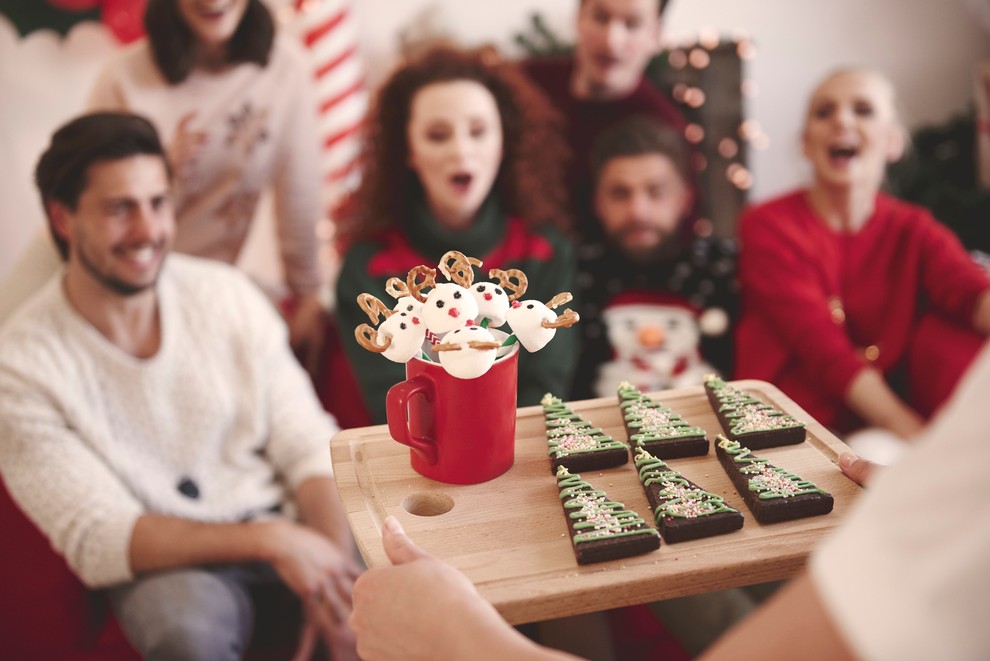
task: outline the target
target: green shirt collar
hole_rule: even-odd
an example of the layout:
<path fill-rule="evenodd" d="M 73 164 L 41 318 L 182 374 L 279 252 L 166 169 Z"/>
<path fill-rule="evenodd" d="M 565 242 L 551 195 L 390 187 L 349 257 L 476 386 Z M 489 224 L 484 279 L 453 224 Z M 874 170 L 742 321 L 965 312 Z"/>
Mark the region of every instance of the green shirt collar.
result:
<path fill-rule="evenodd" d="M 473 222 L 469 227 L 459 230 L 452 230 L 443 226 L 438 222 L 425 201 L 421 201 L 413 210 L 408 231 L 408 238 L 413 248 L 425 256 L 438 258 L 444 253 L 450 250 L 457 250 L 468 256 L 482 258 L 492 250 L 505 235 L 507 219 L 496 196 L 493 191 L 483 202 Z"/>

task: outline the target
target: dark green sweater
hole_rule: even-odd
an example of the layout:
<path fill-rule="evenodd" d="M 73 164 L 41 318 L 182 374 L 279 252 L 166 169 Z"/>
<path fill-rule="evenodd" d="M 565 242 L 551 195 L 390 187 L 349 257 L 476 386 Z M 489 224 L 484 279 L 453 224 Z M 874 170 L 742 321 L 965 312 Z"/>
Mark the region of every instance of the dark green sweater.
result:
<path fill-rule="evenodd" d="M 365 292 L 373 294 L 391 308 L 395 300 L 385 294 L 385 283 L 392 276 L 404 279 L 409 270 L 422 264 L 436 268 L 440 258 L 451 249 L 483 260 L 483 267 L 475 270 L 475 282 L 486 280 L 489 268 L 520 269 L 528 276 L 529 287 L 523 298 L 547 302 L 557 293 L 574 290 L 575 259 L 573 245 L 552 228 L 528 229 L 520 219 L 507 218 L 492 197 L 481 208 L 472 226 L 462 231 L 452 231 L 441 226 L 424 206 L 410 213 L 408 228 L 387 231 L 375 239 L 354 244 L 346 253 L 337 285 L 337 318 L 346 353 L 359 383 L 362 394 L 375 423 L 385 423 L 385 397 L 389 387 L 405 379 L 405 366 L 363 349 L 356 342 L 352 330 L 369 319 L 356 304 L 356 296 Z M 553 340 L 542 351 L 532 354 L 520 349 L 518 406 L 536 405 L 547 391 L 566 399 L 576 363 L 577 329 L 559 329 Z"/>

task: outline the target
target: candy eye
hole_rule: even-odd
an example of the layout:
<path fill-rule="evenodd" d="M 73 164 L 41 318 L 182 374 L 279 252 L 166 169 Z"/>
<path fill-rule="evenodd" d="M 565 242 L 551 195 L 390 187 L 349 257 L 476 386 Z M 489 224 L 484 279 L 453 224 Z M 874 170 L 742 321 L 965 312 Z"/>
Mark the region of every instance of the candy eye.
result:
<path fill-rule="evenodd" d="M 500 296 L 503 295 L 503 291 L 500 288 L 496 287 L 494 291 L 495 291 L 496 294 Z"/>
<path fill-rule="evenodd" d="M 482 293 L 485 291 L 485 287 L 484 285 L 480 285 L 476 287 L 476 291 L 480 292 L 478 293 Z"/>
<path fill-rule="evenodd" d="M 399 324 L 399 326 L 401 330 L 406 330 L 407 326 L 404 322 Z"/>
<path fill-rule="evenodd" d="M 435 305 L 436 305 L 437 308 L 443 308 L 445 304 L 446 303 L 442 300 L 438 300 Z"/>
<path fill-rule="evenodd" d="M 453 298 L 456 299 L 460 299 L 461 297 L 461 293 L 459 292 L 454 292 L 453 294 Z"/>
<path fill-rule="evenodd" d="M 529 309 L 534 309 L 535 307 L 535 305 L 531 303 L 526 306 L 528 310 Z"/>
<path fill-rule="evenodd" d="M 409 312 L 413 311 L 415 305 L 409 304 L 406 309 L 407 309 L 407 312 Z"/>

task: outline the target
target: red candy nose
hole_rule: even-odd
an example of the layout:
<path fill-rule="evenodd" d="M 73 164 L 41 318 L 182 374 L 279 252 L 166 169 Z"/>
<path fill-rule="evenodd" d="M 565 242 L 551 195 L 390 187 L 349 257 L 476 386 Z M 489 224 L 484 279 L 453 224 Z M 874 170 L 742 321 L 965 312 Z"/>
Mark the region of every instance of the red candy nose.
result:
<path fill-rule="evenodd" d="M 466 327 L 477 326 L 476 322 L 472 319 L 468 319 L 469 320 L 466 320 L 465 325 Z"/>
<path fill-rule="evenodd" d="M 414 325 L 418 325 L 420 322 L 418 318 L 414 316 L 411 320 Z"/>
<path fill-rule="evenodd" d="M 455 318 L 459 317 L 460 313 L 459 309 L 455 308 L 451 308 L 448 313 L 451 317 Z"/>
<path fill-rule="evenodd" d="M 518 301 L 514 301 L 510 304 L 513 308 L 517 308 L 521 306 L 521 303 Z"/>
<path fill-rule="evenodd" d="M 491 293 L 486 293 L 484 294 L 484 298 L 486 301 L 490 301 L 493 298 Z"/>

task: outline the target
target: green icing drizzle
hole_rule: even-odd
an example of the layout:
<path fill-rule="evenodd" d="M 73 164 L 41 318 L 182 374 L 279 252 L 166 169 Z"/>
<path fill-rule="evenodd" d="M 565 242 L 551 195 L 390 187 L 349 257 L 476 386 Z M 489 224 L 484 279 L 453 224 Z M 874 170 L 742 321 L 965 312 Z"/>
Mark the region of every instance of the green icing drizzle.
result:
<path fill-rule="evenodd" d="M 618 394 L 621 400 L 620 404 L 627 426 L 632 430 L 639 430 L 630 435 L 630 441 L 640 446 L 646 442 L 704 435 L 704 431 L 697 427 L 691 426 L 669 408 L 644 395 L 640 390 L 626 381 L 619 385 Z"/>
<path fill-rule="evenodd" d="M 779 429 L 799 428 L 804 427 L 804 423 L 763 402 L 747 392 L 728 386 L 725 381 L 717 377 L 708 377 L 705 382 L 715 393 L 720 403 L 718 411 L 723 414 L 731 426 L 730 433 L 734 435 L 742 435 Z"/>
<path fill-rule="evenodd" d="M 655 522 L 659 523 L 663 517 L 692 518 L 724 512 L 738 512 L 727 505 L 722 497 L 694 486 L 680 474 L 672 469 L 664 462 L 640 448 L 635 456 L 635 465 L 639 472 L 639 477 L 645 488 L 655 484 L 660 484 L 664 487 L 657 494 L 666 501 L 655 508 L 654 515 Z"/>
<path fill-rule="evenodd" d="M 717 439 L 718 446 L 732 456 L 733 462 L 739 466 L 740 473 L 751 476 L 748 481 L 749 490 L 758 494 L 760 499 L 766 500 L 791 497 L 800 495 L 826 492 L 813 483 L 773 465 L 766 460 L 752 455 L 750 449 L 719 435 Z"/>
<path fill-rule="evenodd" d="M 645 526 L 645 522 L 636 512 L 626 509 L 623 503 L 608 501 L 604 491 L 596 490 L 577 474 L 571 474 L 563 465 L 557 472 L 558 486 L 565 510 L 575 510 L 568 513 L 569 518 L 574 522 L 574 529 L 584 531 L 573 535 L 574 542 L 579 543 L 601 539 L 638 535 L 656 535 L 658 531 Z"/>
<path fill-rule="evenodd" d="M 548 455 L 559 458 L 576 454 L 604 451 L 614 449 L 627 449 L 626 445 L 605 434 L 602 429 L 591 427 L 591 423 L 584 420 L 564 404 L 562 400 L 547 393 L 541 401 L 546 419 L 548 450 Z"/>

